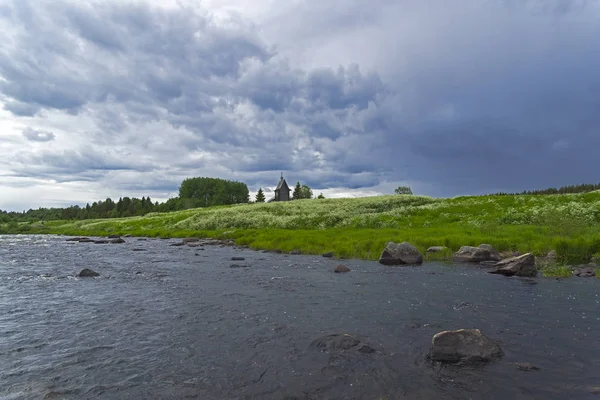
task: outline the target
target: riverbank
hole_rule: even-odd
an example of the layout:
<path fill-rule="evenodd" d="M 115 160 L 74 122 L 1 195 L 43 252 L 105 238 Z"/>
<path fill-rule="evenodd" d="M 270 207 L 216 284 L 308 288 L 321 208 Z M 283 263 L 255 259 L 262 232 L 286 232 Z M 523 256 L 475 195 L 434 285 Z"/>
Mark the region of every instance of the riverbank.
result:
<path fill-rule="evenodd" d="M 353 199 L 324 199 L 262 204 L 251 204 L 190 210 L 168 213 L 154 213 L 141 217 L 70 221 L 55 221 L 0 224 L 0 233 L 23 233 L 104 236 L 112 234 L 154 237 L 194 237 L 229 239 L 258 250 L 280 249 L 285 252 L 297 250 L 305 254 L 320 254 L 331 251 L 341 258 L 377 259 L 388 241 L 411 243 L 424 253 L 429 246 L 446 246 L 449 251 L 428 258 L 448 258 L 462 246 L 489 243 L 500 251 L 530 252 L 540 257 L 555 249 L 559 264 L 587 263 L 600 249 L 600 191 L 582 194 L 554 195 L 478 196 L 438 199 L 421 196 L 383 196 Z"/>

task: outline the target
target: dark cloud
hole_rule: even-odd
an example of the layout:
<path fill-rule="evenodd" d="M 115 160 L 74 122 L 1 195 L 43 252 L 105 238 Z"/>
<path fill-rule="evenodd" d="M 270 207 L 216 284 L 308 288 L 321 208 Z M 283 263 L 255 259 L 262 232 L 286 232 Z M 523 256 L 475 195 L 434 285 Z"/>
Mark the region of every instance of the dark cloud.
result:
<path fill-rule="evenodd" d="M 55 134 L 51 132 L 47 131 L 38 130 L 28 127 L 22 131 L 22 135 L 30 141 L 45 142 L 51 141 L 55 139 Z"/>
<path fill-rule="evenodd" d="M 11 1 L 0 5 L 0 103 L 12 118 L 40 128 L 22 132 L 30 140 L 56 140 L 42 152 L 25 149 L 3 161 L 2 168 L 17 175 L 62 181 L 100 181 L 116 189 L 176 191 L 176 183 L 187 176 L 215 176 L 246 181 L 252 188 L 275 186 L 280 172 L 315 188 L 369 188 L 409 180 L 433 195 L 476 193 L 488 190 L 514 190 L 600 180 L 595 172 L 595 150 L 600 144 L 600 55 L 597 50 L 599 8 L 595 2 L 569 0 L 531 1 L 495 0 L 454 4 L 436 0 L 435 7 L 416 0 L 335 1 L 326 3 L 307 0 L 283 6 L 285 10 L 258 27 L 238 14 L 213 12 L 180 2 L 175 7 L 163 8 L 148 2 Z"/>

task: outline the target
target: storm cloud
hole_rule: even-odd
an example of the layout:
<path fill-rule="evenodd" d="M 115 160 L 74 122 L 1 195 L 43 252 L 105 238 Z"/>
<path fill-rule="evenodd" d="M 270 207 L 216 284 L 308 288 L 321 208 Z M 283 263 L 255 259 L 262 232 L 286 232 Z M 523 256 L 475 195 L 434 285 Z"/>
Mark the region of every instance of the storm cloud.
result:
<path fill-rule="evenodd" d="M 189 176 L 210 176 L 246 181 L 252 190 L 275 186 L 281 171 L 290 182 L 300 181 L 327 195 L 391 193 L 395 185 L 410 184 L 414 192 L 432 195 L 452 195 L 529 189 L 600 180 L 595 167 L 595 150 L 600 144 L 600 54 L 598 46 L 600 7 L 599 1 L 441 1 L 302 1 L 276 5 L 260 0 L 250 8 L 241 0 L 197 2 L 94 1 L 90 2 L 8 0 L 0 8 L 0 152 L 0 175 L 28 184 L 40 205 L 0 189 L 0 208 L 44 205 L 45 186 L 59 188 L 50 203 L 62 194 L 65 203 L 120 196 L 147 195 L 163 199 L 175 194 L 178 183 Z"/>

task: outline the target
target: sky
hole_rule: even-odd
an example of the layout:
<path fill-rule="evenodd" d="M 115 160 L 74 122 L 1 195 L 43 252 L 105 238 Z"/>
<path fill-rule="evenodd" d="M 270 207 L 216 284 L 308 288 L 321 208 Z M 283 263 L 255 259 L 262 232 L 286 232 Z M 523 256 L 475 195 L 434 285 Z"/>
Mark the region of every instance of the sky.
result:
<path fill-rule="evenodd" d="M 150 1 L 0 0 L 0 209 L 13 210 L 81 204 L 107 198 L 148 196 L 161 201 L 176 195 L 181 181 L 187 177 L 207 176 L 246 182 L 252 194 L 262 187 L 269 198 L 282 173 L 291 186 L 298 181 L 329 198 L 389 194 L 399 185 L 409 185 L 415 194 L 446 197 L 600 182 L 600 0 L 172 0 Z"/>

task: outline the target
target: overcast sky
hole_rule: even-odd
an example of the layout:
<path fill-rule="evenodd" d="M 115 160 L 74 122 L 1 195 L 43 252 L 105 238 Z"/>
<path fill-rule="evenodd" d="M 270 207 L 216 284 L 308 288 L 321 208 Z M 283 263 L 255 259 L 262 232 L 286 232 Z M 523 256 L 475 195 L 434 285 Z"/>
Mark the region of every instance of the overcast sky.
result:
<path fill-rule="evenodd" d="M 21 210 L 32 207 L 83 204 L 108 197 L 149 196 L 158 201 L 176 195 L 181 179 L 198 175 L 245 181 L 251 190 L 275 187 L 281 171 L 291 185 L 300 180 L 328 197 L 390 193 L 399 185 L 409 184 L 415 193 L 436 196 L 451 196 L 600 182 L 600 0 L 242 0 L 116 1 L 0 0 L 0 209 Z"/>

